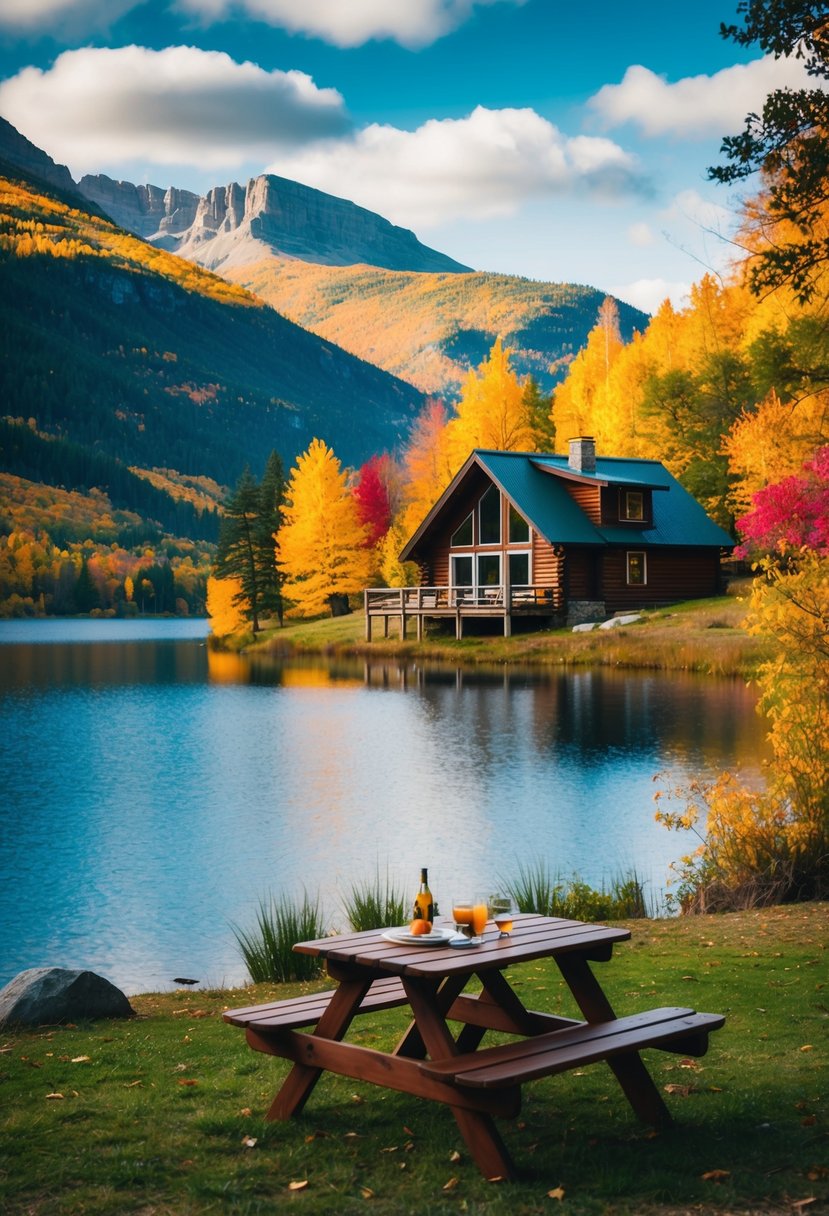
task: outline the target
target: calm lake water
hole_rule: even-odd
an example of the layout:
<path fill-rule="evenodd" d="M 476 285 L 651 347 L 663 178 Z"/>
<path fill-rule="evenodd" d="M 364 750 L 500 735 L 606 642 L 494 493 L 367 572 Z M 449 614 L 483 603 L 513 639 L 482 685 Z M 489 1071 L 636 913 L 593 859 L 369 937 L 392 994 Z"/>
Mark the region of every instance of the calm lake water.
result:
<path fill-rule="evenodd" d="M 562 674 L 460 672 L 394 664 L 251 662 L 207 650 L 205 621 L 0 621 L 0 985 L 28 966 L 90 967 L 130 993 L 168 989 L 182 975 L 213 986 L 246 978 L 231 925 L 252 926 L 259 900 L 272 892 L 320 892 L 330 924 L 344 927 L 339 894 L 379 869 L 414 894 L 421 865 L 428 865 L 434 897 L 448 904 L 455 890 L 482 889 L 540 858 L 567 877 L 574 873 L 595 886 L 634 866 L 654 895 L 664 889 L 669 864 L 688 844 L 654 823 L 654 789 L 728 767 L 758 775 L 765 731 L 751 691 L 736 681 L 592 671 Z"/>

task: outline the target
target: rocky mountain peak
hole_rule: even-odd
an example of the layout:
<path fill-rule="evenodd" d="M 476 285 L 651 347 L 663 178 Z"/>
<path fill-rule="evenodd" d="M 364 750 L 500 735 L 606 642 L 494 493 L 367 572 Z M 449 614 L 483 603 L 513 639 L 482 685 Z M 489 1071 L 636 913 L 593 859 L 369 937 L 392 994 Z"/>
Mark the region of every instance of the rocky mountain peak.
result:
<path fill-rule="evenodd" d="M 334 266 L 366 264 L 394 270 L 430 272 L 466 272 L 469 268 L 422 244 L 411 231 L 395 226 L 382 217 L 351 202 L 281 177 L 266 174 L 250 180 L 245 187 L 235 182 L 213 188 L 202 197 L 183 190 L 134 185 L 101 175 L 83 177 L 78 188 L 122 226 L 151 242 L 218 271 L 272 256 Z"/>
<path fill-rule="evenodd" d="M 0 158 L 12 166 L 19 168 L 28 176 L 38 178 L 62 190 L 76 192 L 77 188 L 66 166 L 57 164 L 51 157 L 32 143 L 6 120 L 0 117 Z"/>

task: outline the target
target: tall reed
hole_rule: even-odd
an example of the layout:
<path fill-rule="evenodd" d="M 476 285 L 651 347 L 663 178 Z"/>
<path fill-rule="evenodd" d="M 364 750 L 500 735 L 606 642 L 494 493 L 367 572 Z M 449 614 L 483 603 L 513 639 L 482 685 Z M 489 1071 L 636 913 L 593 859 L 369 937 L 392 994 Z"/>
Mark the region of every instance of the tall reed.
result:
<path fill-rule="evenodd" d="M 405 910 L 405 897 L 390 879 L 388 873 L 382 879 L 378 870 L 372 878 L 353 885 L 343 900 L 343 909 L 350 927 L 354 931 L 360 931 L 397 926 L 401 925 L 407 918 Z"/>
<path fill-rule="evenodd" d="M 657 914 L 648 905 L 643 883 L 634 872 L 614 878 L 608 888 L 595 889 L 575 876 L 568 880 L 552 875 L 546 862 L 537 860 L 526 865 L 519 863 L 517 878 L 505 879 L 504 884 L 519 911 L 586 921 L 596 921 L 612 919 L 640 919 Z"/>
<path fill-rule="evenodd" d="M 312 956 L 294 953 L 292 947 L 297 942 L 319 939 L 327 934 L 321 919 L 319 896 L 313 900 L 304 892 L 300 904 L 286 895 L 260 900 L 255 929 L 248 931 L 234 926 L 233 931 L 253 983 L 312 979 L 319 974 L 320 966 L 318 959 Z"/>

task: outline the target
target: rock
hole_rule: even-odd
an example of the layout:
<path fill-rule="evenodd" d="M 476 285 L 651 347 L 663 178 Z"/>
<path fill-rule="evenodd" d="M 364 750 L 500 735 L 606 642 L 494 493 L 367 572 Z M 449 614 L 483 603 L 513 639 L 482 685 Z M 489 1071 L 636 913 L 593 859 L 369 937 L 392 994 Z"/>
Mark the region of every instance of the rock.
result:
<path fill-rule="evenodd" d="M 617 616 L 603 622 L 598 627 L 602 629 L 610 629 L 615 627 L 627 625 L 638 621 L 642 619 L 640 614 L 626 614 Z"/>
<path fill-rule="evenodd" d="M 134 1011 L 124 993 L 107 980 L 91 971 L 43 967 L 22 971 L 0 991 L 0 1026 L 22 1025 L 33 1026 L 91 1019 L 134 1016 Z"/>
<path fill-rule="evenodd" d="M 572 626 L 572 632 L 586 632 L 591 631 L 596 628 L 597 622 L 586 622 Z"/>
<path fill-rule="evenodd" d="M 5 119 L 0 118 L 0 158 L 23 171 L 26 175 L 32 175 L 62 190 L 76 193 L 77 188 L 66 166 L 57 164 L 44 152 L 33 144 Z"/>

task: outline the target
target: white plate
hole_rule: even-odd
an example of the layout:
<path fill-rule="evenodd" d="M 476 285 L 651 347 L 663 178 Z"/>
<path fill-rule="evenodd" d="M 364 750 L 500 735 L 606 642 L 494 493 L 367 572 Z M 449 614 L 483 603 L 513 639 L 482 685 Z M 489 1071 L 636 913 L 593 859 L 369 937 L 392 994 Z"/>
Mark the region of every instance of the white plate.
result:
<path fill-rule="evenodd" d="M 398 944 L 425 946 L 433 946 L 446 945 L 455 934 L 453 930 L 433 927 L 429 934 L 414 935 L 407 926 L 389 930 L 382 933 L 382 939 Z"/>

